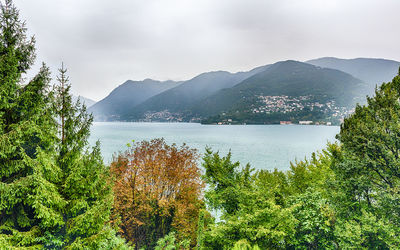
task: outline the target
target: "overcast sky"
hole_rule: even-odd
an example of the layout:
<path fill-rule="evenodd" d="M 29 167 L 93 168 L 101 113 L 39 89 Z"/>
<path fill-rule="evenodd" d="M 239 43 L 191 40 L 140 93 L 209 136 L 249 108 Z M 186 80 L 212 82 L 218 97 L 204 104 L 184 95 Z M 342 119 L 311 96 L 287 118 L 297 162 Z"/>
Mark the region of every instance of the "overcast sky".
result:
<path fill-rule="evenodd" d="M 183 80 L 191 78 L 200 73 L 214 70 L 241 71 L 282 60 L 292 59 L 302 61 L 319 57 L 330 56 L 345 58 L 368 57 L 393 59 L 400 61 L 400 0 L 145 0 L 14 0 L 20 11 L 22 19 L 26 21 L 29 33 L 35 35 L 37 42 L 37 66 L 42 61 L 49 65 L 54 73 L 63 60 L 68 68 L 74 94 L 79 94 L 97 101 L 105 97 L 109 92 L 127 79 L 140 80 L 147 78 L 162 80 Z"/>

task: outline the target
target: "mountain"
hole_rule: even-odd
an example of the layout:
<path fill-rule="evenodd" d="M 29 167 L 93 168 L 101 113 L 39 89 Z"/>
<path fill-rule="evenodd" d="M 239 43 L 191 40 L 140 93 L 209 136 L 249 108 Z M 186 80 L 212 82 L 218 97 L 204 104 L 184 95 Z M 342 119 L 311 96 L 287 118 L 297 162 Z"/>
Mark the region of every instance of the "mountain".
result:
<path fill-rule="evenodd" d="M 91 107 L 88 111 L 93 114 L 96 120 L 101 120 L 105 121 L 114 120 L 119 120 L 120 116 L 130 110 L 137 105 L 149 98 L 162 92 L 174 87 L 178 86 L 181 82 L 169 81 L 162 81 L 164 82 L 148 79 L 141 81 L 133 81 L 129 80 L 125 82 L 116 88 L 106 97 Z"/>
<path fill-rule="evenodd" d="M 95 120 L 146 121 L 199 121 L 216 115 L 218 119 L 207 119 L 214 122 L 220 119 L 220 114 L 233 115 L 239 120 L 253 122 L 256 115 L 256 123 L 272 121 L 263 114 L 269 113 L 268 117 L 274 116 L 274 122 L 284 119 L 292 120 L 319 117 L 320 120 L 330 115 L 340 119 L 349 112 L 356 102 L 363 102 L 366 95 L 371 95 L 376 85 L 384 81 L 390 81 L 397 72 L 400 63 L 392 60 L 364 58 L 344 59 L 326 57 L 309 61 L 305 63 L 291 60 L 259 67 L 247 72 L 232 73 L 225 71 L 218 71 L 203 73 L 189 80 L 181 82 L 166 81 L 162 82 L 147 79 L 143 81 L 128 81 L 113 90 L 110 95 L 94 105 L 88 110 L 95 115 Z"/>
<path fill-rule="evenodd" d="M 237 84 L 243 80 L 266 69 L 269 65 L 259 67 L 247 72 L 232 73 L 224 71 L 219 71 L 203 73 L 177 86 L 152 97 L 135 107 L 124 115 L 125 120 L 134 120 L 142 118 L 146 112 L 160 112 L 167 110 L 170 112 L 185 112 L 190 111 L 193 105 L 199 101 L 213 94 L 222 89 L 229 88 Z"/>
<path fill-rule="evenodd" d="M 391 81 L 393 77 L 397 74 L 400 64 L 400 62 L 391 60 L 382 59 L 366 58 L 346 59 L 342 59 L 331 57 L 323 57 L 325 58 L 313 59 L 306 62 L 321 67 L 336 69 L 348 73 L 361 80 L 369 84 L 370 88 L 373 90 L 376 85 L 380 85 L 382 82 L 386 82 Z"/>
<path fill-rule="evenodd" d="M 81 103 L 86 104 L 84 105 L 88 108 L 92 106 L 97 102 L 93 100 L 82 96 L 77 96 L 73 95 L 72 97 L 72 101 L 75 102 L 79 100 Z"/>
<path fill-rule="evenodd" d="M 202 116 L 202 117 L 216 115 L 223 113 L 238 113 L 236 114 L 248 113 L 271 100 L 271 105 L 277 105 L 281 102 L 288 102 L 286 106 L 290 106 L 289 102 L 298 102 L 299 107 L 306 102 L 310 104 L 311 112 L 314 105 L 318 106 L 324 103 L 333 103 L 338 107 L 349 107 L 353 105 L 363 97 L 366 91 L 366 85 L 360 80 L 355 78 L 349 74 L 338 70 L 318 67 L 310 64 L 290 60 L 276 63 L 264 70 L 244 80 L 240 83 L 233 87 L 228 89 L 223 89 L 199 102 L 193 108 L 193 113 Z"/>

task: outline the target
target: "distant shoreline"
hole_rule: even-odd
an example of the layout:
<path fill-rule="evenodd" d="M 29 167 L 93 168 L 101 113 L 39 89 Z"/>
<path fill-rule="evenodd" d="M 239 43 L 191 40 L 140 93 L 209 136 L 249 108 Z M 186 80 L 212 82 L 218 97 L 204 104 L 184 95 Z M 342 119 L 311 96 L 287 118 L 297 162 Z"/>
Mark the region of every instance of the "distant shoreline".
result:
<path fill-rule="evenodd" d="M 255 125 L 260 126 L 258 125 L 279 126 L 319 126 L 334 127 L 338 127 L 341 125 L 336 125 L 316 124 L 299 124 L 295 123 L 291 124 L 283 124 L 271 123 L 267 124 L 255 123 L 248 123 L 240 124 L 242 123 L 224 124 L 210 124 L 206 123 L 206 124 L 198 122 L 162 122 L 160 121 L 148 122 L 128 121 L 94 121 L 93 123 L 99 124 L 102 123 L 124 123 L 129 124 L 127 123 L 147 124 L 197 124 L 207 126 L 211 126 L 209 125 L 216 126 L 236 126 L 240 125 L 245 126 L 250 125 L 254 126 Z"/>

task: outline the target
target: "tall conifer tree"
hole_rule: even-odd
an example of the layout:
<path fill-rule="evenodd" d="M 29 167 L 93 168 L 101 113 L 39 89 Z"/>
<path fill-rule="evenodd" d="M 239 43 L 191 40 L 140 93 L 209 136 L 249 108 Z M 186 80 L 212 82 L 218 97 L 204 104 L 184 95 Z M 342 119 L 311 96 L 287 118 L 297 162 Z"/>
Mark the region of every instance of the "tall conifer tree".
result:
<path fill-rule="evenodd" d="M 55 88 L 55 113 L 57 117 L 58 125 L 58 149 L 57 164 L 62 170 L 62 176 L 60 185 L 62 198 L 68 203 L 64 208 L 64 226 L 60 227 L 57 235 L 61 236 L 65 245 L 77 248 L 97 248 L 103 244 L 114 247 L 119 244 L 123 245 L 121 240 L 116 240 L 120 243 L 115 243 L 114 232 L 108 225 L 111 208 L 113 203 L 112 184 L 108 170 L 103 163 L 98 143 L 90 152 L 88 149 L 88 138 L 90 134 L 90 127 L 93 119 L 91 115 L 87 114 L 86 107 L 79 102 L 73 104 L 71 95 L 69 80 L 66 74 L 67 71 L 62 64 L 57 79 L 59 83 Z"/>
<path fill-rule="evenodd" d="M 9 0 L 0 3 L 0 245 L 33 246 L 40 243 L 38 239 L 43 236 L 43 232 L 63 224 L 63 218 L 59 211 L 66 204 L 55 185 L 59 180 L 61 171 L 54 164 L 54 144 L 56 136 L 52 117 L 49 93 L 48 89 L 50 78 L 50 72 L 44 64 L 38 74 L 26 85 L 22 85 L 22 77 L 31 66 L 35 57 L 34 50 L 34 38 L 27 39 L 25 24 L 20 21 L 18 11 Z"/>
<path fill-rule="evenodd" d="M 115 237 L 115 232 L 107 225 L 112 203 L 112 194 L 108 176 L 108 169 L 103 165 L 98 143 L 90 152 L 87 146 L 92 117 L 86 113 L 86 108 L 81 104 L 72 104 L 66 72 L 63 66 L 58 79 L 61 84 L 52 91 L 49 90 L 50 76 L 49 70 L 44 64 L 36 76 L 26 84 L 22 84 L 23 76 L 33 63 L 35 55 L 34 38 L 27 39 L 25 24 L 20 21 L 18 11 L 10 0 L 0 3 L 0 248 L 27 247 L 39 248 L 104 249 L 124 248 L 123 240 Z"/>

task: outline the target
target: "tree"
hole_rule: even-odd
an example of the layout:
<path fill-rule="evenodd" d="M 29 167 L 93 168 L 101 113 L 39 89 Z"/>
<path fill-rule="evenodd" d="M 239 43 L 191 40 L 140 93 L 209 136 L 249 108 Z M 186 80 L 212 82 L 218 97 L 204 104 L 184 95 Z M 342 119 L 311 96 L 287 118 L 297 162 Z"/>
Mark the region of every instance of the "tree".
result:
<path fill-rule="evenodd" d="M 59 237 L 64 246 L 75 248 L 99 248 L 99 246 L 115 241 L 115 234 L 109 224 L 111 210 L 113 201 L 112 182 L 109 170 L 103 163 L 98 142 L 91 150 L 88 150 L 88 138 L 90 134 L 90 128 L 93 118 L 86 111 L 86 107 L 78 102 L 73 104 L 70 92 L 71 85 L 68 83 L 69 79 L 66 73 L 67 71 L 62 64 L 57 78 L 59 85 L 55 86 L 54 95 L 55 95 L 54 108 L 55 117 L 57 121 L 57 149 L 56 164 L 61 170 L 58 187 L 65 203 L 62 210 L 63 216 L 63 224 L 51 235 L 54 237 Z M 53 247 L 53 243 L 49 242 L 47 245 Z"/>
<path fill-rule="evenodd" d="M 337 137 L 341 141 L 342 153 L 337 155 L 337 163 L 332 166 L 338 180 L 337 185 L 341 187 L 342 193 L 337 208 L 339 215 L 339 221 L 338 234 L 344 247 L 351 245 L 360 247 L 368 247 L 372 246 L 384 249 L 399 244 L 400 228 L 400 105 L 400 74 L 390 82 L 384 83 L 375 90 L 375 96 L 367 98 L 367 106 L 357 106 L 354 114 L 347 118 L 342 125 L 340 133 Z M 358 232 L 357 237 L 350 236 Z"/>
<path fill-rule="evenodd" d="M 230 215 L 235 213 L 239 208 L 239 194 L 241 189 L 249 186 L 251 173 L 254 169 L 251 169 L 249 164 L 241 171 L 239 170 L 240 164 L 239 162 L 232 162 L 230 152 L 224 157 L 220 157 L 218 152 L 212 152 L 211 148 L 206 148 L 206 152 L 203 158 L 203 166 L 205 170 L 205 173 L 202 178 L 211 186 L 205 196 L 210 208 L 218 210 L 222 209 L 224 214 Z"/>
<path fill-rule="evenodd" d="M 115 221 L 120 223 L 120 231 L 124 238 L 135 244 L 136 248 L 145 247 L 155 247 L 157 240 L 163 237 L 172 231 L 176 231 L 176 237 L 179 242 L 188 238 L 195 247 L 199 211 L 202 206 L 201 194 L 202 184 L 200 177 L 200 170 L 197 165 L 198 152 L 183 145 L 179 149 L 175 144 L 168 146 L 163 139 L 153 139 L 155 140 L 137 143 L 127 151 L 116 156 L 111 165 L 111 171 L 115 178 L 114 192 L 115 200 L 113 213 Z"/>
<path fill-rule="evenodd" d="M 18 12 L 11 0 L 0 3 L 0 177 L 0 246 L 7 249 L 16 247 L 49 248 L 124 248 L 124 241 L 115 237 L 115 232 L 108 224 L 112 201 L 111 182 L 108 170 L 102 162 L 98 145 L 91 151 L 87 150 L 87 139 L 92 118 L 86 114 L 84 106 L 72 104 L 64 68 L 60 72 L 61 86 L 52 91 L 50 89 L 50 71 L 44 64 L 36 76 L 26 84 L 22 84 L 23 76 L 32 64 L 34 57 L 34 38 L 27 39 L 25 24 L 20 21 Z"/>
<path fill-rule="evenodd" d="M 60 169 L 53 165 L 55 134 L 50 102 L 49 91 L 50 72 L 44 64 L 38 74 L 25 85 L 22 85 L 22 77 L 32 65 L 34 57 L 34 38 L 27 39 L 25 24 L 20 21 L 18 10 L 13 6 L 12 1 L 8 0 L 0 4 L 0 141 L 0 245 L 33 246 L 41 243 L 39 239 L 43 236 L 44 232 L 62 224 L 63 220 L 59 211 L 65 202 L 58 192 L 56 184 L 59 180 Z"/>
<path fill-rule="evenodd" d="M 184 240 L 181 242 L 176 242 L 175 233 L 173 232 L 168 233 L 165 237 L 161 238 L 157 241 L 157 246 L 153 249 L 158 250 L 166 250 L 185 249 L 190 249 L 190 241 L 188 240 Z"/>
<path fill-rule="evenodd" d="M 231 161 L 231 154 L 221 158 L 218 153 L 213 153 L 210 149 L 206 150 L 203 165 L 206 171 L 203 177 L 209 186 L 205 194 L 208 207 L 216 209 L 220 209 L 221 215 L 217 223 L 209 223 L 204 233 L 203 248 L 208 249 L 251 249 L 251 246 L 258 246 L 262 249 L 330 249 L 335 248 L 336 244 L 334 233 L 335 225 L 335 212 L 329 197 L 332 193 L 331 183 L 334 179 L 334 175 L 330 167 L 334 160 L 333 153 L 339 149 L 336 144 L 330 144 L 327 149 L 317 154 L 313 154 L 310 160 L 301 161 L 291 164 L 290 170 L 286 172 L 276 170 L 272 171 L 260 170 L 253 172 L 248 165 L 239 171 L 240 163 Z"/>
<path fill-rule="evenodd" d="M 252 174 L 252 170 L 248 164 L 240 170 L 240 162 L 231 162 L 231 153 L 224 157 L 220 157 L 218 152 L 214 153 L 208 147 L 203 158 L 203 166 L 206 171 L 203 177 L 209 186 L 205 195 L 208 207 L 221 211 L 220 221 L 209 225 L 204 237 L 204 249 L 231 249 L 239 241 L 244 240 L 263 249 L 275 249 L 284 248 L 295 231 L 296 221 L 292 214 L 293 207 L 284 207 L 279 203 L 283 201 L 280 196 L 276 195 L 278 187 L 273 185 L 282 182 L 279 177 L 283 176 L 277 172 L 276 179 L 272 184 L 268 181 L 264 182 L 263 180 L 271 180 L 270 173 L 260 171 Z"/>

